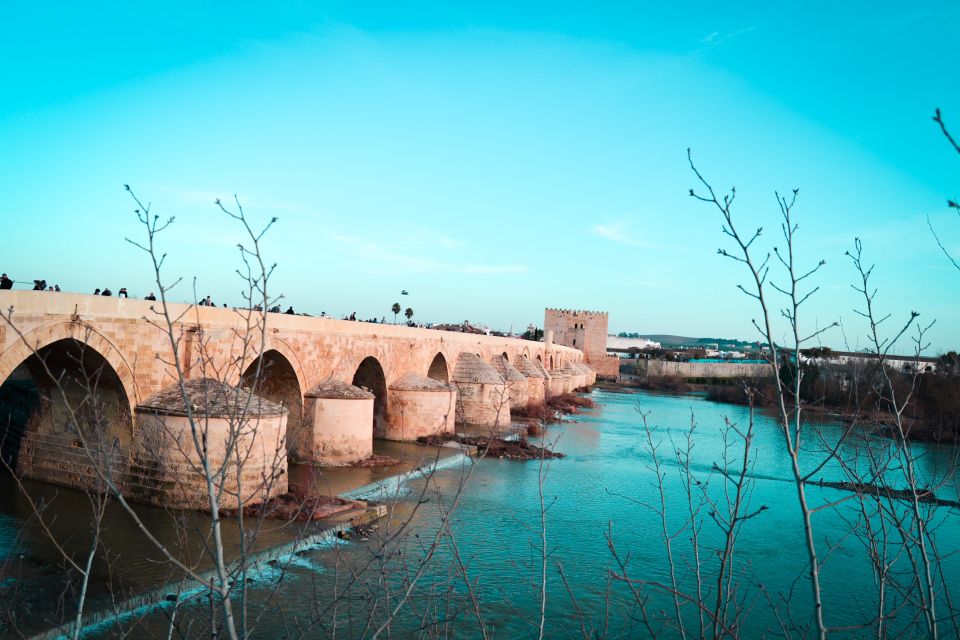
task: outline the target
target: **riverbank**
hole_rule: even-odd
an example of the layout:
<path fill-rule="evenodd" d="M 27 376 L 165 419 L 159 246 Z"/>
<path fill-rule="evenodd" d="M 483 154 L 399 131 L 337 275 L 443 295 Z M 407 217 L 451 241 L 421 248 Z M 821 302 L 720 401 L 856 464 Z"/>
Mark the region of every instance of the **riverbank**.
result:
<path fill-rule="evenodd" d="M 726 380 L 721 383 L 714 381 L 693 381 L 675 376 L 665 376 L 656 378 L 638 379 L 629 383 L 607 382 L 597 383 L 598 388 L 615 393 L 633 393 L 648 391 L 679 395 L 697 393 L 712 402 L 748 407 L 750 399 L 744 389 L 744 384 L 759 389 L 753 396 L 753 406 L 768 412 L 774 411 L 778 405 L 767 380 Z M 822 403 L 802 403 L 802 412 L 809 417 L 819 420 L 835 420 L 862 430 L 893 438 L 899 437 L 899 429 L 892 413 L 867 406 L 853 407 L 820 402 Z M 905 436 L 909 441 L 951 445 L 960 443 L 960 433 L 940 428 L 937 423 L 903 413 L 901 420 Z"/>

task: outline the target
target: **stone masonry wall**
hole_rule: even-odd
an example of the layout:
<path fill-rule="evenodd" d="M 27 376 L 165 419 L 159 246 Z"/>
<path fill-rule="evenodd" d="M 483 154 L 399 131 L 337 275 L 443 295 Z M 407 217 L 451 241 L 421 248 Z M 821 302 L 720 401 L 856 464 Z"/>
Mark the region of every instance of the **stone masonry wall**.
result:
<path fill-rule="evenodd" d="M 616 378 L 619 374 L 620 357 L 608 354 L 604 357 L 590 362 L 590 366 L 594 368 L 598 377 L 611 378 Z"/>
<path fill-rule="evenodd" d="M 609 365 L 605 365 L 608 322 L 608 314 L 604 312 L 549 308 L 545 310 L 544 331 L 554 331 L 554 344 L 578 349 L 584 353 L 586 361 L 602 375 L 601 369 L 608 369 Z"/>
<path fill-rule="evenodd" d="M 461 353 L 474 353 L 486 362 L 501 354 L 512 363 L 524 358 L 557 367 L 586 360 L 580 348 L 510 338 L 280 314 L 266 314 L 266 330 L 252 322 L 244 311 L 170 303 L 169 316 L 176 319 L 173 336 L 182 360 L 182 370 L 188 379 L 213 376 L 236 386 L 258 356 L 272 351 L 271 359 L 289 364 L 283 385 L 295 385 L 299 397 L 326 379 L 351 383 L 360 363 L 371 357 L 381 366 L 386 388 L 409 371 L 426 377 L 436 361 L 446 362 L 448 376 Z M 135 449 L 142 444 L 136 434 L 136 406 L 177 379 L 169 336 L 144 318 L 155 318 L 160 302 L 79 294 L 32 291 L 0 291 L 0 308 L 13 308 L 14 329 L 0 321 L 0 384 L 38 349 L 77 342 L 97 353 L 116 376 L 116 397 L 130 409 L 115 439 L 131 449 L 121 454 L 126 460 L 144 459 L 145 467 L 163 462 Z M 23 461 L 44 477 L 69 486 L 79 486 L 88 475 L 69 438 L 52 439 L 39 433 L 24 440 Z M 500 423 L 510 407 L 498 412 L 490 389 L 480 390 L 478 401 L 491 404 L 483 419 Z M 591 345 L 605 329 L 605 314 L 598 314 L 590 331 L 583 329 L 586 343 Z M 381 400 L 390 420 L 391 401 L 389 391 Z M 156 495 L 133 490 L 147 501 L 156 502 Z M 189 496 L 176 496 L 175 503 L 190 502 Z M 267 367 L 263 372 L 267 377 L 278 367 Z"/>
<path fill-rule="evenodd" d="M 653 377 L 676 376 L 688 378 L 708 378 L 763 377 L 772 375 L 770 366 L 762 363 L 745 364 L 741 363 L 701 363 L 679 362 L 656 360 L 637 360 L 637 376 Z"/>
<path fill-rule="evenodd" d="M 460 352 L 478 353 L 485 362 L 505 353 L 511 362 L 524 355 L 545 362 L 550 354 L 560 363 L 585 360 L 580 349 L 510 338 L 279 314 L 267 314 L 267 327 L 263 350 L 277 350 L 294 368 L 301 394 L 324 380 L 333 379 L 350 383 L 360 362 L 368 356 L 376 358 L 384 370 L 387 386 L 408 371 L 426 376 L 435 357 L 442 354 L 450 371 Z M 176 378 L 174 369 L 156 356 L 168 359 L 171 348 L 167 335 L 143 319 L 158 302 L 88 295 L 24 291 L 0 291 L 0 307 L 15 307 L 14 321 L 30 346 L 26 346 L 14 330 L 0 331 L 0 382 L 31 354 L 31 350 L 63 338 L 73 338 L 90 346 L 107 360 L 119 377 L 132 407 L 167 386 Z M 236 384 L 262 348 L 259 334 L 252 330 L 246 349 L 236 333 L 247 333 L 243 313 L 227 309 L 202 307 L 189 309 L 185 304 L 170 304 L 172 317 L 184 316 L 174 327 L 188 378 L 204 375 L 200 346 L 218 371 L 223 371 L 231 384 Z"/>

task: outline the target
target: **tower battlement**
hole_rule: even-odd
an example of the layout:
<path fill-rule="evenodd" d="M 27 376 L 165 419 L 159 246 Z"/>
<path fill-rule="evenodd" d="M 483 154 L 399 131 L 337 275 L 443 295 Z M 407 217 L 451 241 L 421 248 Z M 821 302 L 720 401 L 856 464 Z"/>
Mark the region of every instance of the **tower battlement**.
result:
<path fill-rule="evenodd" d="M 552 331 L 553 343 L 578 349 L 584 353 L 586 361 L 603 375 L 616 376 L 617 361 L 611 364 L 606 357 L 606 348 L 608 321 L 608 312 L 602 311 L 555 308 L 545 308 L 544 331 Z"/>
<path fill-rule="evenodd" d="M 580 316 L 585 316 L 608 317 L 608 312 L 604 311 L 583 310 L 575 309 L 548 308 L 544 311 L 548 313 L 566 314 Z"/>

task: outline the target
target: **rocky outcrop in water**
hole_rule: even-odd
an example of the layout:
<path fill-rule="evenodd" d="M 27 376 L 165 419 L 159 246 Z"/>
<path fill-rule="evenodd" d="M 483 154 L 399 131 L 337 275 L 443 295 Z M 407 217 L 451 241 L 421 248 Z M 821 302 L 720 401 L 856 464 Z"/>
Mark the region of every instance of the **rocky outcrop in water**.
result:
<path fill-rule="evenodd" d="M 530 444 L 524 437 L 517 440 L 508 440 L 478 436 L 459 436 L 428 436 L 417 439 L 420 443 L 439 446 L 452 441 L 464 445 L 476 447 L 478 455 L 486 457 L 506 458 L 520 460 L 531 460 L 563 458 L 564 454 Z"/>

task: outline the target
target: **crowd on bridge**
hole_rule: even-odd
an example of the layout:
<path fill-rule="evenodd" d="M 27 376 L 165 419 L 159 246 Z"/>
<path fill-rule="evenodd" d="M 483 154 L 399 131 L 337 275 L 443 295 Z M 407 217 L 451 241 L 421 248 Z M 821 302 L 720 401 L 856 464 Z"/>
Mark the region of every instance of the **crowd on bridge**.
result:
<path fill-rule="evenodd" d="M 62 291 L 59 284 L 49 285 L 45 279 L 37 279 L 32 281 L 32 290 L 58 292 Z M 358 319 L 355 311 L 348 315 L 344 315 L 342 319 L 346 321 L 353 321 L 377 324 L 388 324 L 385 315 L 379 319 L 375 316 L 365 319 Z M 4 272 L 0 277 L 0 290 L 8 290 L 13 289 L 15 284 L 21 284 L 30 285 L 31 283 L 12 279 Z M 291 305 L 284 312 L 279 305 L 270 306 L 266 311 L 272 313 L 313 317 L 309 314 L 295 311 Z M 110 297 L 114 295 L 113 290 L 108 287 L 98 288 L 93 291 L 93 295 Z M 213 307 L 219 307 L 212 299 L 211 294 L 197 302 L 198 306 Z M 129 298 L 127 287 L 120 287 L 116 293 L 116 297 Z M 403 324 L 409 327 L 432 327 L 409 320 Z M 262 304 L 256 304 L 252 307 L 253 311 L 262 312 L 264 308 Z M 153 301 L 158 300 L 152 291 L 144 300 Z M 323 310 L 318 317 L 323 318 L 333 318 Z M 231 308 L 224 302 L 222 308 Z M 447 325 L 440 325 L 435 328 L 445 328 Z M 235 310 L 239 307 L 231 307 Z"/>
<path fill-rule="evenodd" d="M 47 280 L 34 280 L 32 288 L 34 290 L 57 292 L 61 291 L 60 285 L 48 285 Z M 0 277 L 0 290 L 11 290 L 16 282 L 3 273 Z M 20 284 L 29 284 L 31 283 L 23 282 Z"/>
<path fill-rule="evenodd" d="M 32 290 L 39 291 L 61 292 L 62 290 L 58 284 L 49 285 L 45 279 L 35 279 L 32 284 Z M 0 290 L 12 290 L 15 284 L 31 284 L 27 282 L 13 280 L 4 272 L 0 277 Z M 266 310 L 270 313 L 282 313 L 288 315 L 310 316 L 305 313 L 297 313 L 291 305 L 283 312 L 280 305 L 274 305 Z M 115 294 L 109 287 L 98 288 L 93 291 L 93 295 L 110 297 Z M 198 306 L 219 307 L 212 299 L 212 295 L 208 295 L 197 303 Z M 126 287 L 120 287 L 116 293 L 117 297 L 128 298 L 129 294 Z M 156 295 L 152 292 L 143 299 L 151 302 L 157 300 Z M 253 311 L 263 311 L 263 305 L 257 304 L 253 307 Z M 223 303 L 221 308 L 230 308 L 227 303 Z M 355 321 L 355 313 L 348 318 Z M 321 317 L 328 317 L 325 312 L 321 312 Z M 235 311 L 238 307 L 232 307 Z"/>
<path fill-rule="evenodd" d="M 61 292 L 62 290 L 59 284 L 50 285 L 45 279 L 36 279 L 32 281 L 32 291 L 38 291 Z M 14 285 L 18 283 L 9 277 L 5 272 L 0 275 L 0 290 L 12 290 Z M 102 289 L 96 288 L 92 295 L 112 296 L 114 292 L 108 287 Z M 128 297 L 128 292 L 126 287 L 121 287 L 117 293 L 118 297 Z M 155 296 L 152 293 L 144 299 L 151 300 L 156 300 Z M 31 284 L 28 282 L 19 281 L 20 284 Z"/>

